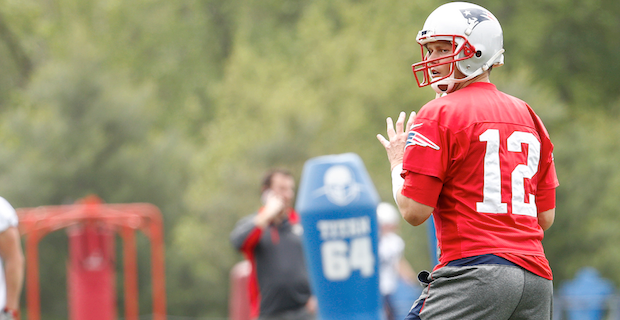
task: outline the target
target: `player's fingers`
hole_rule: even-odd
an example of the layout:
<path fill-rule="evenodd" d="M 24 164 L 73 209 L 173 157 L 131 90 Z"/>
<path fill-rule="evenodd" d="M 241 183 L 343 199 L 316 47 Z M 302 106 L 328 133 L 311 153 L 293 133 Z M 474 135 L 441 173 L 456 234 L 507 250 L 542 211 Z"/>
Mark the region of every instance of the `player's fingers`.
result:
<path fill-rule="evenodd" d="M 387 132 L 388 138 L 390 138 L 391 139 L 396 133 L 394 129 L 394 125 L 393 121 L 391 117 L 386 118 Z"/>
<path fill-rule="evenodd" d="M 412 129 L 412 127 L 414 124 L 416 116 L 416 112 L 414 111 L 412 111 L 409 117 L 406 128 L 407 128 L 407 131 Z"/>
<path fill-rule="evenodd" d="M 396 133 L 402 133 L 404 129 L 404 122 L 406 117 L 406 113 L 404 112 L 400 112 L 398 119 L 396 123 Z"/>
<path fill-rule="evenodd" d="M 380 143 L 386 148 L 389 146 L 389 142 L 383 135 L 379 134 L 376 135 L 378 136 L 376 136 Z"/>

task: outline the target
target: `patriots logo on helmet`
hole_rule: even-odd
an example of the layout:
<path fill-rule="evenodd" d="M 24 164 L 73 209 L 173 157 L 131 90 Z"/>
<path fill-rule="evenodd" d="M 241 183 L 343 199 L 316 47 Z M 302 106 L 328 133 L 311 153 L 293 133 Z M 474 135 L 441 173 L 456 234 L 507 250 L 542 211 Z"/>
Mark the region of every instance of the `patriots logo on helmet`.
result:
<path fill-rule="evenodd" d="M 470 30 L 474 28 L 481 22 L 489 20 L 494 20 L 494 18 L 489 11 L 484 10 L 479 8 L 472 8 L 468 9 L 464 9 L 460 10 L 462 14 L 467 20 L 470 26 Z"/>
<path fill-rule="evenodd" d="M 423 147 L 429 147 L 435 150 L 439 150 L 441 148 L 440 147 L 428 138 L 421 134 L 413 130 L 409 132 L 405 148 L 416 145 Z M 417 124 L 411 127 L 413 129 L 422 125 L 423 124 Z"/>

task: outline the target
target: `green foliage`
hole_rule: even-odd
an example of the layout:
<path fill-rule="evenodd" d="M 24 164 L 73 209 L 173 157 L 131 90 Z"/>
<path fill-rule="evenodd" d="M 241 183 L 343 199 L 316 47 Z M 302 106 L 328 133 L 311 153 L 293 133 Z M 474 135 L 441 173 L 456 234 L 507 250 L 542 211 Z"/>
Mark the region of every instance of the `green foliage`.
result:
<path fill-rule="evenodd" d="M 588 264 L 599 269 L 603 275 L 620 284 L 620 279 L 615 271 L 615 265 L 620 257 L 616 244 L 620 239 L 615 231 L 618 227 L 618 202 L 617 195 L 620 190 L 620 174 L 617 168 L 617 160 L 620 156 L 620 146 L 617 138 L 620 133 L 616 124 L 620 119 L 609 116 L 602 112 L 580 113 L 580 121 L 571 121 L 556 138 L 556 148 L 555 157 L 561 185 L 558 191 L 558 215 L 554 227 L 549 230 L 545 245 L 556 276 L 562 279 L 572 277 L 578 269 Z"/>
<path fill-rule="evenodd" d="M 400 111 L 416 111 L 435 95 L 430 89 L 417 89 L 409 66 L 420 59 L 415 37 L 426 16 L 443 1 L 271 0 L 93 1 L 60 0 L 51 2 L 1 0 L 0 5 L 0 189 L 0 194 L 17 207 L 67 204 L 93 192 L 107 202 L 149 202 L 159 206 L 165 217 L 168 311 L 174 315 L 222 317 L 226 315 L 230 267 L 242 258 L 228 243 L 228 234 L 237 220 L 258 208 L 259 179 L 267 167 L 288 167 L 298 179 L 305 161 L 314 156 L 354 152 L 361 156 L 382 198 L 391 201 L 391 190 L 388 163 L 375 135 L 385 131 L 385 117 L 396 117 Z M 492 80 L 501 89 L 527 101 L 544 120 L 555 144 L 555 156 L 560 183 L 556 223 L 546 234 L 545 245 L 558 285 L 585 265 L 592 265 L 620 285 L 614 269 L 620 259 L 616 235 L 620 185 L 620 172 L 614 162 L 618 157 L 618 73 L 617 41 L 619 5 L 610 0 L 583 2 L 568 0 L 544 1 L 510 1 L 487 0 L 479 2 L 497 15 L 505 31 L 506 66 L 493 70 Z M 66 318 L 66 301 L 53 295 L 63 283 L 65 253 L 53 255 L 45 253 L 41 257 L 54 267 L 42 271 L 43 311 L 48 318 Z M 414 228 L 402 223 L 400 232 L 407 242 L 406 255 L 416 270 L 429 268 L 425 227 Z M 148 242 L 140 240 L 140 312 L 149 313 Z M 67 239 L 60 232 L 46 238 L 41 248 L 65 248 Z"/>
<path fill-rule="evenodd" d="M 577 1 L 573 0 L 543 1 L 530 0 L 509 2 L 493 0 L 480 1 L 494 12 L 502 24 L 505 34 L 507 56 L 517 62 L 514 66 L 527 65 L 533 67 L 533 73 L 538 83 L 556 88 L 560 99 L 574 110 L 583 108 L 604 110 L 616 114 L 620 111 L 617 102 L 620 96 L 615 84 L 620 83 L 620 57 L 617 53 L 620 48 L 617 40 L 620 35 L 620 22 L 617 18 L 620 8 L 620 3 L 612 0 Z"/>

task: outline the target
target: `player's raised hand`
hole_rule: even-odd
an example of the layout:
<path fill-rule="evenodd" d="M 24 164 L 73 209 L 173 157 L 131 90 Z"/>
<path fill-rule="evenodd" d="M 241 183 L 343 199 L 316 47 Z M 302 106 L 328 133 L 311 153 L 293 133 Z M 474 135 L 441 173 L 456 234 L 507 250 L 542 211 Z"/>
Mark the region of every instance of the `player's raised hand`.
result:
<path fill-rule="evenodd" d="M 266 190 L 262 197 L 263 202 L 264 200 L 264 205 L 261 211 L 257 216 L 255 220 L 256 225 L 262 228 L 266 227 L 268 225 L 273 221 L 277 219 L 279 215 L 283 212 L 285 206 L 285 202 L 282 196 L 278 194 L 272 190 Z"/>
<path fill-rule="evenodd" d="M 275 192 L 271 190 L 267 190 L 265 197 L 265 204 L 263 209 L 266 215 L 274 216 L 278 214 L 283 210 L 285 205 L 284 200 L 281 195 L 279 195 Z"/>
<path fill-rule="evenodd" d="M 406 125 L 405 124 L 406 112 L 401 112 L 397 120 L 395 126 L 391 117 L 386 118 L 387 128 L 387 138 L 380 134 L 377 135 L 377 138 L 384 147 L 386 151 L 392 169 L 403 162 L 403 158 L 408 132 L 414 124 L 416 113 L 412 111 Z"/>

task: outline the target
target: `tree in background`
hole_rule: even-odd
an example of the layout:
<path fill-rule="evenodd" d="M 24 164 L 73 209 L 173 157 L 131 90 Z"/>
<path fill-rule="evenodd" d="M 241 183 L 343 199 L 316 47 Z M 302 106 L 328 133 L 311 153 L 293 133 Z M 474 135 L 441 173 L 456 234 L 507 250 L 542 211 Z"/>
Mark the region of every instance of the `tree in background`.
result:
<path fill-rule="evenodd" d="M 384 118 L 402 111 L 418 110 L 434 93 L 417 89 L 409 66 L 420 58 L 414 36 L 429 12 L 443 1 L 421 1 L 235 0 L 129 1 L 102 0 L 4 1 L 0 2 L 0 159 L 0 193 L 17 207 L 70 203 L 88 194 L 95 193 L 107 202 L 152 202 L 162 210 L 166 223 L 168 310 L 172 315 L 224 317 L 227 312 L 228 271 L 241 257 L 229 246 L 228 235 L 236 219 L 251 212 L 258 203 L 259 174 L 271 166 L 288 167 L 299 177 L 304 162 L 313 156 L 349 152 L 360 154 L 383 200 L 391 199 L 388 167 L 374 136 L 384 130 Z M 620 172 L 615 163 L 618 156 L 618 97 L 615 52 L 620 4 L 605 0 L 584 3 L 565 0 L 552 2 L 483 0 L 479 3 L 494 12 L 505 28 L 506 66 L 493 71 L 493 80 L 502 90 L 527 100 L 546 123 L 556 148 L 555 156 L 560 182 L 556 222 L 546 235 L 545 245 L 558 285 L 583 265 L 592 265 L 620 285 L 620 277 L 613 270 L 620 256 L 616 248 L 620 182 Z M 48 319 L 66 319 L 66 301 L 53 297 L 63 285 L 65 253 L 51 254 L 66 246 L 66 236 L 52 233 L 42 246 L 42 259 L 49 262 L 42 280 L 43 309 Z M 429 268 L 425 234 L 403 229 L 400 234 L 410 243 L 405 254 L 416 270 Z M 147 255 L 141 254 L 140 310 L 150 310 Z"/>

